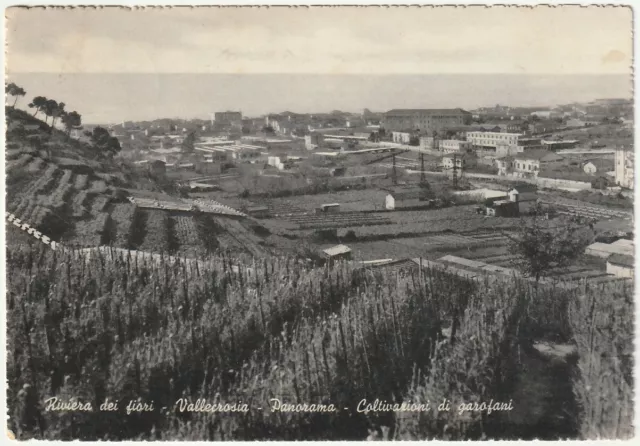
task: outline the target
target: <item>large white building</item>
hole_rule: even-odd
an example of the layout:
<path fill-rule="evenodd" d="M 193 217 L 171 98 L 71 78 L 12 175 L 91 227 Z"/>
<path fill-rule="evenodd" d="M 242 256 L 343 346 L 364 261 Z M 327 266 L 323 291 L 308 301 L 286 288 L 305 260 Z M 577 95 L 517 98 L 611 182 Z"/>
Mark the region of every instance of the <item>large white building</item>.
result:
<path fill-rule="evenodd" d="M 439 150 L 440 150 L 446 153 L 462 153 L 467 151 L 471 149 L 471 143 L 467 141 L 455 140 L 439 140 Z"/>
<path fill-rule="evenodd" d="M 467 132 L 466 136 L 468 142 L 477 147 L 495 147 L 505 145 L 518 146 L 518 141 L 522 134 L 516 133 L 485 132 L 478 131 Z"/>
<path fill-rule="evenodd" d="M 623 149 L 616 149 L 614 158 L 615 166 L 614 173 L 615 171 L 615 183 L 621 187 L 633 189 L 634 185 L 634 154 L 633 150 Z"/>

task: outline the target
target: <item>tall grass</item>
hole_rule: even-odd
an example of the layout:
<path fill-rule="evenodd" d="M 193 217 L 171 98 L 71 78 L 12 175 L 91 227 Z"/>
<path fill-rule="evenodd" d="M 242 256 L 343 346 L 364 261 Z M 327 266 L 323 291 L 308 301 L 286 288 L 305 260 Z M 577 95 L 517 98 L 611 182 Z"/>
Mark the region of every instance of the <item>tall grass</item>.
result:
<path fill-rule="evenodd" d="M 555 289 L 539 289 L 528 283 L 504 279 L 471 281 L 428 269 L 403 275 L 383 271 L 370 274 L 345 263 L 316 268 L 289 258 L 259 260 L 219 255 L 193 260 L 135 255 L 127 251 L 59 252 L 37 247 L 11 247 L 7 253 L 8 395 L 11 428 L 20 438 L 81 439 L 247 440 L 265 439 L 364 439 L 372 429 L 384 428 L 389 438 L 406 439 L 446 438 L 453 439 L 482 438 L 489 420 L 483 414 L 457 414 L 456 403 L 495 399 L 511 371 L 510 359 L 523 337 L 539 336 L 536 327 L 558 332 L 566 320 L 567 297 Z M 359 400 L 439 404 L 444 397 L 453 401 L 450 413 L 360 413 L 356 411 Z M 107 398 L 120 404 L 117 412 L 45 412 L 42 402 L 53 395 L 66 400 L 73 396 L 97 408 Z M 180 412 L 174 404 L 179 399 L 248 403 L 249 412 L 211 414 Z M 334 404 L 336 413 L 275 412 L 268 409 L 274 397 L 286 403 Z M 594 325 L 576 318 L 582 307 L 573 308 L 571 315 L 576 324 L 562 334 L 568 338 L 576 334 L 579 346 L 583 328 Z M 152 412 L 124 415 L 126 403 L 139 399 L 155 406 Z M 598 412 L 584 422 L 595 425 L 605 418 Z M 621 323 L 615 328 L 630 334 L 631 326 Z M 629 343 L 627 338 L 617 338 L 619 350 Z M 582 399 L 594 398 L 586 389 Z"/>
<path fill-rule="evenodd" d="M 581 408 L 580 434 L 583 439 L 628 439 L 634 436 L 633 419 L 634 415 L 633 348 L 634 318 L 633 287 L 626 285 L 609 286 L 605 294 L 599 288 L 588 290 L 580 298 L 573 301 L 569 313 L 579 356 L 578 371 L 574 379 L 574 391 Z"/>

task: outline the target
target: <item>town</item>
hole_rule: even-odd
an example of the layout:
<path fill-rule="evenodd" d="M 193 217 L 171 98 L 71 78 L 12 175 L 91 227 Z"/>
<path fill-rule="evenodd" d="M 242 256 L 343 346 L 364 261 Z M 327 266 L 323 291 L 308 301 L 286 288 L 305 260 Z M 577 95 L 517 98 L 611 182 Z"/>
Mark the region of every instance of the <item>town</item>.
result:
<path fill-rule="evenodd" d="M 189 213 L 207 206 L 222 210 L 238 235 L 226 246 L 234 251 L 264 255 L 275 252 L 304 254 L 318 260 L 350 259 L 372 268 L 414 267 L 422 259 L 444 265 L 463 274 L 477 274 L 488 270 L 507 275 L 514 256 L 507 251 L 508 235 L 536 203 L 542 203 L 558 219 L 572 218 L 594 227 L 596 241 L 578 264 L 549 274 L 556 279 L 577 281 L 586 278 L 595 283 L 629 279 L 633 274 L 632 210 L 634 169 L 632 102 L 626 99 L 598 99 L 590 103 L 561 105 L 553 108 L 496 106 L 467 111 L 460 109 L 396 109 L 384 112 L 296 114 L 288 111 L 249 119 L 237 111 L 214 112 L 209 120 L 181 121 L 125 122 L 110 126 L 110 133 L 122 143 L 121 156 L 142 173 L 174 188 L 175 194 L 131 192 L 131 202 L 147 214 L 164 213 L 176 220 L 176 254 L 194 254 L 198 244 L 190 233 L 197 233 Z M 263 237 L 242 229 L 243 223 L 234 220 L 255 219 L 263 229 Z"/>

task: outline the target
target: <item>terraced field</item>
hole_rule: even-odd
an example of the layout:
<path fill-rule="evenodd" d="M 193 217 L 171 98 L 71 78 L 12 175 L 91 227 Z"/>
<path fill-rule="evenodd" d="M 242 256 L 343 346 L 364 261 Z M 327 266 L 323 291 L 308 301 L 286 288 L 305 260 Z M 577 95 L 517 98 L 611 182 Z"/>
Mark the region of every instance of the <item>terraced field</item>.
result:
<path fill-rule="evenodd" d="M 262 237 L 247 224 L 240 221 L 245 218 L 244 214 L 213 200 L 188 200 L 166 196 L 163 200 L 140 198 L 132 202 L 125 200 L 105 175 L 77 174 L 68 169 L 62 169 L 56 164 L 30 154 L 15 152 L 8 163 L 8 181 L 7 210 L 23 221 L 59 242 L 75 247 L 90 247 L 103 245 L 154 252 L 163 252 L 188 256 L 196 256 L 218 250 L 225 250 L 257 256 L 265 256 L 274 250 L 263 246 L 269 231 Z"/>

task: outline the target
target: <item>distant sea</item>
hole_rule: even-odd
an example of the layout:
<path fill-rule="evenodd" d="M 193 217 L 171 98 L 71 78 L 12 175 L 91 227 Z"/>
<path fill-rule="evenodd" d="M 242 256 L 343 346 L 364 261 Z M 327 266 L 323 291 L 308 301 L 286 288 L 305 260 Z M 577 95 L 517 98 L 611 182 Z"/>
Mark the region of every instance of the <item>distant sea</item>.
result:
<path fill-rule="evenodd" d="M 32 97 L 42 95 L 65 103 L 67 110 L 76 110 L 82 114 L 84 123 L 116 123 L 125 120 L 150 120 L 158 118 L 209 118 L 214 111 L 239 110 L 246 116 L 254 116 L 285 111 L 304 113 L 337 110 L 360 112 L 365 108 L 375 111 L 384 111 L 394 108 L 460 108 L 468 109 L 499 104 L 514 106 L 544 106 L 576 102 L 584 102 L 607 97 L 632 98 L 632 75 L 516 75 L 494 74 L 382 75 L 248 74 L 87 74 L 9 73 L 9 79 L 26 89 L 28 95 L 20 101 L 23 109 Z"/>

